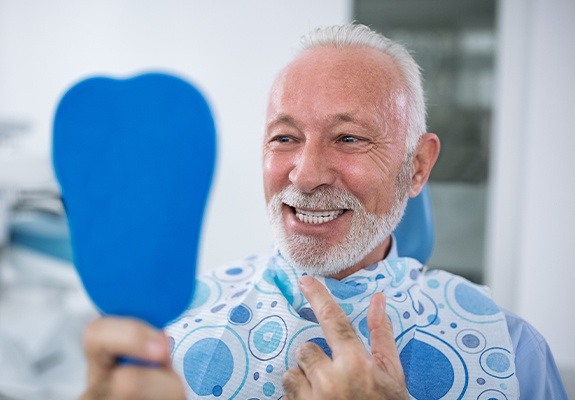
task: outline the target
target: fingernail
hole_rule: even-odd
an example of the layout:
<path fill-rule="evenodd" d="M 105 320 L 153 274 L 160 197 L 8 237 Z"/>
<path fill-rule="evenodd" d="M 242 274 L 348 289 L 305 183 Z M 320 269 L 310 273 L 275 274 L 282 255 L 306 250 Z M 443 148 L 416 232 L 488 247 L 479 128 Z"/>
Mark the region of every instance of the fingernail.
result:
<path fill-rule="evenodd" d="M 384 314 L 386 312 L 387 298 L 385 295 L 385 294 L 382 293 L 382 297 L 381 306 L 383 310 Z"/>
<path fill-rule="evenodd" d="M 312 284 L 314 279 L 312 276 L 308 275 L 305 275 L 301 277 L 299 281 L 302 286 L 308 286 Z"/>
<path fill-rule="evenodd" d="M 374 300 L 380 305 L 378 305 L 384 312 L 386 307 L 385 302 L 385 294 L 384 296 L 383 292 L 379 292 L 374 295 Z"/>

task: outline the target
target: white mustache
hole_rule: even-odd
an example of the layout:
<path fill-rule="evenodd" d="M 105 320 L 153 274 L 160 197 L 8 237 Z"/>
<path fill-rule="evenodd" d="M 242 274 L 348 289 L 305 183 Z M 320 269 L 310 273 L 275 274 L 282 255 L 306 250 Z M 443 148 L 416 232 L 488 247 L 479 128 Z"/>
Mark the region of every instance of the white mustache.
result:
<path fill-rule="evenodd" d="M 354 210 L 363 208 L 360 202 L 355 196 L 344 190 L 331 187 L 323 187 L 318 189 L 312 193 L 308 194 L 300 191 L 292 185 L 285 188 L 274 196 L 274 200 L 279 201 L 295 208 L 303 208 L 329 210 L 346 209 Z"/>

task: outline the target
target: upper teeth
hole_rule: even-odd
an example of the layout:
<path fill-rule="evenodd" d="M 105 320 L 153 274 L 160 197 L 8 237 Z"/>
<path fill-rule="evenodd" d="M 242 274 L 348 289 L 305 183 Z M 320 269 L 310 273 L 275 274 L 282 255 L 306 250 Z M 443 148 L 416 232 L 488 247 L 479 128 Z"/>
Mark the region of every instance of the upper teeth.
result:
<path fill-rule="evenodd" d="M 345 210 L 333 210 L 325 211 L 327 210 L 319 211 L 309 211 L 305 210 L 295 209 L 295 213 L 297 218 L 301 221 L 305 223 L 315 224 L 319 224 L 331 221 L 335 219 L 341 215 Z"/>

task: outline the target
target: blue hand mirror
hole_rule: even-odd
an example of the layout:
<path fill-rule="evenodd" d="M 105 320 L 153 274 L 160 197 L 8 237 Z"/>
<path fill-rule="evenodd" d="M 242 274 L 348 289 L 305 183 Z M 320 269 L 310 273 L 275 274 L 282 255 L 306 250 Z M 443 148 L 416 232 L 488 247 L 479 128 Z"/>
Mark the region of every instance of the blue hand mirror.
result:
<path fill-rule="evenodd" d="M 127 79 L 96 77 L 81 81 L 67 91 L 57 107 L 53 130 L 53 160 L 56 176 L 60 185 L 69 225 L 75 266 L 89 296 L 102 313 L 109 315 L 137 317 L 160 329 L 184 311 L 192 300 L 199 241 L 204 211 L 213 176 L 216 151 L 216 138 L 213 118 L 206 100 L 196 88 L 182 79 L 165 74 L 151 73 Z"/>

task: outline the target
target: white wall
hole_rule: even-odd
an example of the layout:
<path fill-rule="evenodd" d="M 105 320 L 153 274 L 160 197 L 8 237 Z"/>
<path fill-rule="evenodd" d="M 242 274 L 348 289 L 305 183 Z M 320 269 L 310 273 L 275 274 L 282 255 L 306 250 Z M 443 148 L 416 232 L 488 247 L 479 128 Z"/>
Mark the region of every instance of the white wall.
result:
<path fill-rule="evenodd" d="M 0 0 L 0 119 L 27 120 L 34 130 L 20 146 L 20 152 L 0 161 L 0 180 L 34 183 L 51 180 L 49 153 L 52 117 L 58 100 L 67 87 L 82 77 L 95 74 L 128 75 L 151 69 L 169 70 L 190 80 L 203 90 L 212 105 L 219 135 L 219 164 L 206 221 L 200 265 L 201 269 L 244 257 L 251 252 L 268 251 L 271 245 L 260 180 L 260 143 L 267 92 L 274 75 L 291 58 L 300 36 L 317 26 L 350 21 L 351 5 L 350 0 L 276 0 L 272 1 L 246 0 L 239 1 L 225 0 L 110 0 L 94 1 L 58 0 L 45 1 L 25 0 Z"/>
<path fill-rule="evenodd" d="M 575 242 L 575 180 L 572 161 L 575 154 L 575 29 L 575 2 L 571 0 L 500 0 L 499 17 L 498 89 L 494 130 L 492 181 L 488 231 L 487 278 L 499 303 L 526 318 L 547 338 L 560 367 L 573 373 L 568 379 L 572 386 L 575 382 L 575 347 L 573 340 L 575 333 L 575 271 L 573 257 Z"/>

